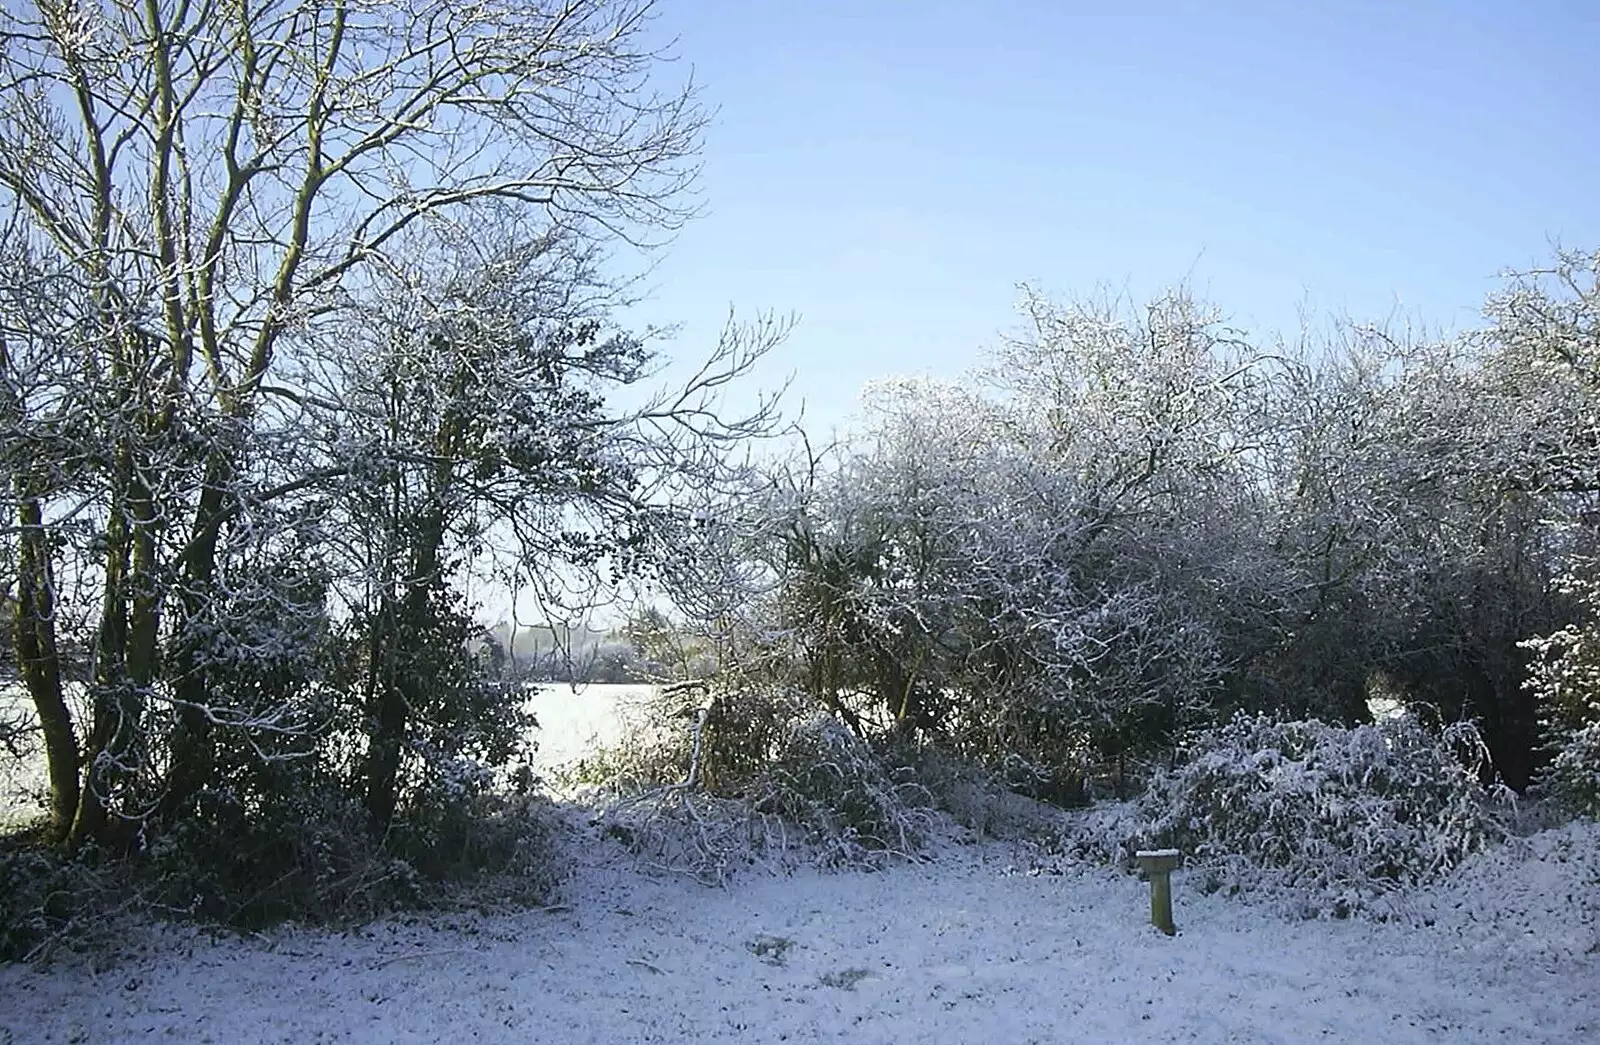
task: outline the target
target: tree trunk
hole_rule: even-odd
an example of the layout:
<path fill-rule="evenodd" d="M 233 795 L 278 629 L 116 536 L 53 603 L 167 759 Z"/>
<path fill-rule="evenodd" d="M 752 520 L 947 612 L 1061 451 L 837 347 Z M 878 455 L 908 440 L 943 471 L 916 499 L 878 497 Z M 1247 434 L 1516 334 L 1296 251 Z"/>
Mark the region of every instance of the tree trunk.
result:
<path fill-rule="evenodd" d="M 43 734 L 50 790 L 49 798 L 50 834 L 53 842 L 66 840 L 79 804 L 79 754 L 70 711 L 64 699 L 55 627 L 53 574 L 40 503 L 35 492 L 19 487 L 20 543 L 18 561 L 18 595 L 15 612 L 15 646 L 22 679 L 36 709 Z"/>
<path fill-rule="evenodd" d="M 172 739 L 172 764 L 160 810 L 169 817 L 185 806 L 198 792 L 215 781 L 215 743 L 213 723 L 204 710 L 212 703 L 211 678 L 193 639 L 186 637 L 179 642 L 173 654 L 174 693 L 178 702 L 177 719 Z M 186 622 L 192 623 L 213 591 L 220 522 L 226 509 L 223 493 L 230 469 L 225 461 L 214 459 L 208 469 L 184 562 L 184 586 L 181 602 Z"/>
<path fill-rule="evenodd" d="M 106 771 L 102 763 L 116 735 L 125 685 L 126 609 L 122 596 L 127 557 L 122 527 L 115 513 L 107 535 L 108 548 L 104 585 L 104 600 L 98 632 L 93 681 L 91 685 L 91 717 L 84 750 L 85 770 L 78 806 L 69 835 L 69 847 L 74 850 L 104 836 L 107 818 L 105 805 Z"/>
<path fill-rule="evenodd" d="M 429 683 L 406 663 L 424 635 L 431 610 L 430 593 L 439 568 L 439 552 L 443 538 L 443 519 L 435 515 L 420 526 L 412 569 L 403 584 L 402 598 L 385 597 L 386 605 L 374 625 L 381 630 L 382 638 L 373 648 L 383 660 L 379 667 L 372 711 L 372 734 L 368 755 L 366 807 L 375 831 L 387 831 L 397 809 L 399 772 L 411 711 L 422 695 L 420 687 Z"/>
<path fill-rule="evenodd" d="M 157 520 L 149 490 L 131 464 L 132 454 L 125 450 L 119 457 L 121 497 L 114 498 L 107 530 L 104 597 L 94 672 L 91 724 L 84 753 L 88 768 L 81 785 L 78 808 L 67 843 L 74 851 L 90 841 L 108 844 L 119 840 L 124 832 L 112 830 L 112 812 L 107 803 L 114 786 L 136 772 L 145 700 L 157 667 L 157 642 L 161 596 L 155 558 Z"/>
<path fill-rule="evenodd" d="M 374 829 L 381 833 L 391 825 L 397 807 L 399 772 L 406 741 L 411 709 L 419 693 L 419 680 L 406 663 L 416 644 L 426 612 L 426 591 L 423 587 L 423 605 L 416 606 L 415 592 L 408 592 L 405 599 L 389 601 L 376 626 L 381 629 L 381 639 L 374 645 L 383 659 L 375 692 L 371 718 L 372 732 L 368 751 L 366 807 Z"/>
<path fill-rule="evenodd" d="M 383 681 L 377 691 L 372 723 L 373 732 L 368 753 L 366 808 L 374 830 L 381 832 L 386 831 L 393 821 L 398 799 L 398 776 L 408 717 L 408 703 L 400 680 L 391 676 Z M 395 634 L 391 633 L 385 643 L 385 655 L 392 658 L 398 654 Z"/>

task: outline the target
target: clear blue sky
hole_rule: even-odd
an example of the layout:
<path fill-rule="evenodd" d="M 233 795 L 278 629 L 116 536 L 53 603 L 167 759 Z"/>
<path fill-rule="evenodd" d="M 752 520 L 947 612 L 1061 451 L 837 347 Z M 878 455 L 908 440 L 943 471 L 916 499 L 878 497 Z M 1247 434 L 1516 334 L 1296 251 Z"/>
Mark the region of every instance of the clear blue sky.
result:
<path fill-rule="evenodd" d="M 1141 297 L 1183 278 L 1255 331 L 1294 326 L 1299 306 L 1379 320 L 1396 309 L 1437 329 L 1470 326 L 1498 271 L 1548 259 L 1551 245 L 1600 247 L 1600 0 L 1468 2 L 1097 2 L 890 0 L 660 0 L 657 29 L 674 35 L 717 115 L 704 150 L 706 215 L 681 233 L 652 276 L 653 297 L 629 319 L 685 324 L 671 355 L 699 354 L 730 308 L 800 313 L 801 326 L 760 378 L 770 385 L 792 370 L 815 427 L 824 430 L 849 412 L 864 381 L 889 374 L 960 375 L 1013 319 L 1019 280 L 1069 295 L 1108 284 Z"/>

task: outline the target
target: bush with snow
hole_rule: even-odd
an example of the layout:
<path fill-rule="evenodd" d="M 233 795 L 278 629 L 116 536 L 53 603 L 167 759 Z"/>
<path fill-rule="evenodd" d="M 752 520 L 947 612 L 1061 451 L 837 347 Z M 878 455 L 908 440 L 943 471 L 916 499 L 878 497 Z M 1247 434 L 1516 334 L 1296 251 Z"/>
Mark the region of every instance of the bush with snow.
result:
<path fill-rule="evenodd" d="M 319 925 L 357 924 L 397 910 L 547 902 L 563 874 L 557 811 L 544 796 L 484 793 L 458 805 L 435 807 L 424 820 L 413 812 L 383 845 L 372 842 L 365 810 L 353 797 L 334 788 L 306 785 L 272 806 L 251 808 L 235 792 L 208 788 L 186 813 L 132 857 L 92 845 L 72 855 L 37 844 L 36 831 L 0 837 L 0 961 L 40 959 L 66 950 L 114 950 L 126 944 L 127 928 L 153 915 L 251 931 L 286 920 Z"/>
<path fill-rule="evenodd" d="M 1559 743 L 1552 759 L 1539 778 L 1540 789 L 1554 798 L 1561 806 L 1581 815 L 1600 818 L 1600 720 L 1570 730 Z"/>
<path fill-rule="evenodd" d="M 621 740 L 579 764 L 574 782 L 599 788 L 606 806 L 601 818 L 608 833 L 651 863 L 720 883 L 734 865 L 801 853 L 826 866 L 874 866 L 896 855 L 909 856 L 921 847 L 931 821 L 928 793 L 911 779 L 914 774 L 833 714 L 792 693 L 766 688 L 712 691 L 667 687 Z"/>
<path fill-rule="evenodd" d="M 927 791 L 911 779 L 911 770 L 893 765 L 881 753 L 831 715 L 819 711 L 791 725 L 768 771 L 756 784 L 757 808 L 806 826 L 810 843 L 817 846 L 824 862 L 851 865 L 874 861 L 877 854 L 911 855 L 921 846 L 927 827 L 926 807 L 931 803 Z"/>
<path fill-rule="evenodd" d="M 1232 721 L 1199 733 L 1190 743 L 1186 762 L 1156 775 L 1139 801 L 1116 816 L 1087 818 L 1077 847 L 1124 860 L 1138 847 L 1175 846 L 1186 852 L 1208 890 L 1225 889 L 1232 893 L 1277 892 L 1305 914 L 1341 916 L 1371 907 L 1375 900 L 1397 889 L 1440 878 L 1473 852 L 1505 835 L 1492 793 L 1481 785 L 1477 774 L 1488 754 L 1470 723 L 1455 723 L 1436 733 L 1408 715 L 1348 729 L 1314 720 L 1289 721 L 1239 714 Z"/>
<path fill-rule="evenodd" d="M 1589 618 L 1521 644 L 1532 654 L 1527 687 L 1540 707 L 1540 725 L 1550 760 L 1538 775 L 1538 790 L 1569 812 L 1600 817 L 1600 573 L 1592 557 L 1575 562 L 1561 584 L 1578 599 Z"/>

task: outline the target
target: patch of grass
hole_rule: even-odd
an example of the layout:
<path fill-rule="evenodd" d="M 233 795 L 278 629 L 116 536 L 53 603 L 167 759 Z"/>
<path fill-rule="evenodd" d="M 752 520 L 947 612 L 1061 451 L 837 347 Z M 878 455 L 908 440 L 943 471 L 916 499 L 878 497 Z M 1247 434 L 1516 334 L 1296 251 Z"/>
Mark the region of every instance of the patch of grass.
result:
<path fill-rule="evenodd" d="M 787 954 L 794 945 L 794 941 L 786 937 L 763 934 L 759 934 L 747 943 L 746 947 L 758 958 L 769 965 L 780 966 L 785 964 Z"/>
<path fill-rule="evenodd" d="M 854 990 L 857 984 L 872 975 L 868 970 L 860 968 L 848 968 L 824 974 L 820 977 L 820 983 L 824 986 L 846 990 Z"/>

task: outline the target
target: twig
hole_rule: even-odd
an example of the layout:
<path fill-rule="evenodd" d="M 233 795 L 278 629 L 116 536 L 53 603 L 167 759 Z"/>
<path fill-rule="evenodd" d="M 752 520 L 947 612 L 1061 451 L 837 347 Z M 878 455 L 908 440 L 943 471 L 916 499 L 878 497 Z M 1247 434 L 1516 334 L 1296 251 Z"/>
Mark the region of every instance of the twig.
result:
<path fill-rule="evenodd" d="M 374 970 L 381 969 L 398 962 L 444 956 L 467 954 L 472 953 L 468 950 L 461 948 L 428 951 L 395 956 L 376 962 L 370 967 Z"/>

